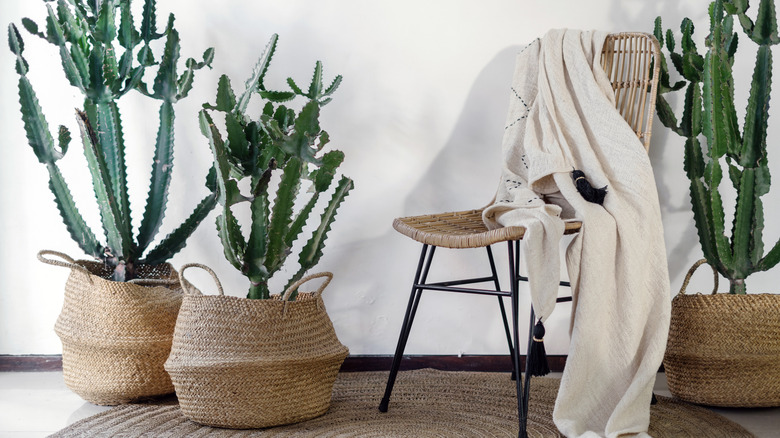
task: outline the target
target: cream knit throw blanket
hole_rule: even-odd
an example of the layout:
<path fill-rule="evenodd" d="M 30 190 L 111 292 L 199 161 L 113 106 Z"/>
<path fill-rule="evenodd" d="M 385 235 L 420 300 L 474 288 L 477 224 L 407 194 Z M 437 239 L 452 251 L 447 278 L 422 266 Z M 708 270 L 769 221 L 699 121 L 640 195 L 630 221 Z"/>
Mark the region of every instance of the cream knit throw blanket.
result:
<path fill-rule="evenodd" d="M 599 61 L 606 33 L 554 30 L 525 48 L 518 56 L 503 146 L 504 168 L 494 204 L 483 211 L 487 227 L 525 226 L 524 259 L 529 271 L 531 298 L 538 317 L 544 321 L 554 309 L 560 273 L 559 242 L 564 230 L 564 219 L 575 218 L 584 223 L 565 253 L 574 298 L 568 358 L 554 412 L 555 425 L 568 437 L 647 435 L 652 387 L 665 350 L 670 313 L 670 288 L 662 226 L 654 177 L 646 152 L 634 132 L 616 110 L 611 84 Z M 603 206 L 585 201 L 576 189 L 570 173 L 576 168 L 583 171 L 594 187 L 609 186 Z"/>

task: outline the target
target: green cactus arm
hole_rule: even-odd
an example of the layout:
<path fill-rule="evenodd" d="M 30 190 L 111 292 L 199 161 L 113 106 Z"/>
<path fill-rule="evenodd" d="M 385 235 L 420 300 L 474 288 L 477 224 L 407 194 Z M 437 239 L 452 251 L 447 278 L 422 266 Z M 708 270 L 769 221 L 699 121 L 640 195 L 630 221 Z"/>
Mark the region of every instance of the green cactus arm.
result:
<path fill-rule="evenodd" d="M 116 103 L 112 101 L 93 103 L 85 99 L 85 111 L 89 119 L 90 126 L 98 127 L 95 131 L 97 141 L 96 145 L 102 153 L 111 183 L 112 193 L 116 198 L 120 221 L 123 228 L 121 232 L 122 236 L 131 234 L 131 216 L 127 186 L 127 173 L 125 159 L 125 149 L 120 114 Z"/>
<path fill-rule="evenodd" d="M 731 114 L 735 114 L 733 106 L 733 100 L 722 94 L 728 89 L 731 73 L 724 63 L 722 50 L 710 50 L 705 57 L 705 65 L 703 77 L 703 103 L 705 111 L 702 123 L 703 132 L 708 141 L 711 159 L 717 160 L 725 154 L 735 149 L 736 140 L 731 122 Z"/>
<path fill-rule="evenodd" d="M 299 237 L 306 223 L 322 192 L 315 191 L 309 200 L 296 215 L 287 232 L 284 239 L 284 242 L 287 247 L 291 247 Z"/>
<path fill-rule="evenodd" d="M 119 67 L 114 49 L 113 47 L 107 47 L 105 53 L 103 70 L 107 88 L 110 89 L 111 97 L 115 98 L 117 93 L 121 90 L 123 83 L 119 73 Z"/>
<path fill-rule="evenodd" d="M 772 268 L 777 265 L 780 260 L 780 240 L 778 240 L 772 248 L 756 265 L 756 271 L 766 271 Z"/>
<path fill-rule="evenodd" d="M 322 165 L 317 169 L 311 172 L 310 178 L 314 183 L 314 189 L 318 192 L 323 192 L 327 190 L 331 183 L 339 166 L 340 166 L 344 159 L 344 153 L 337 150 L 332 150 L 325 154 L 322 159 Z"/>
<path fill-rule="evenodd" d="M 733 256 L 730 243 L 724 233 L 725 229 L 725 215 L 721 196 L 718 188 L 722 179 L 722 169 L 720 163 L 715 160 L 709 160 L 705 167 L 705 179 L 708 183 L 710 199 L 710 216 L 711 224 L 717 257 L 728 272 L 733 272 Z M 727 277 L 732 278 L 729 274 Z"/>
<path fill-rule="evenodd" d="M 236 107 L 236 98 L 231 85 L 230 80 L 226 74 L 219 77 L 216 101 L 216 105 L 214 106 L 209 105 L 208 108 L 214 109 L 225 112 L 232 112 Z"/>
<path fill-rule="evenodd" d="M 712 227 L 709 190 L 699 179 L 691 180 L 690 189 L 690 195 L 695 225 L 703 253 L 709 264 L 716 267 L 721 274 L 725 274 L 725 267 L 721 262 L 717 255 L 717 250 L 714 237 L 714 231 Z"/>
<path fill-rule="evenodd" d="M 337 75 L 333 80 L 331 83 L 322 94 L 324 96 L 329 96 L 333 94 L 338 88 L 342 82 L 343 78 L 341 75 Z"/>
<path fill-rule="evenodd" d="M 175 230 L 166 236 L 156 247 L 149 251 L 144 260 L 145 263 L 152 264 L 160 264 L 170 259 L 184 247 L 188 239 L 198 226 L 204 220 L 217 204 L 217 197 L 215 193 L 210 193 L 198 204 L 190 216 Z"/>
<path fill-rule="evenodd" d="M 47 5 L 47 35 L 46 39 L 53 44 L 58 46 L 62 64 L 66 77 L 72 85 L 84 91 L 85 83 L 82 73 L 84 59 L 80 59 L 81 66 L 77 65 L 76 61 L 71 52 L 66 45 L 66 37 L 63 29 L 51 5 Z M 38 29 L 31 20 L 28 20 L 24 23 L 27 30 L 33 32 Z"/>
<path fill-rule="evenodd" d="M 75 9 L 75 13 L 72 13 L 66 1 L 64 0 L 58 0 L 57 8 L 59 20 L 65 31 L 67 38 L 71 43 L 85 46 L 89 27 L 83 14 L 78 8 Z"/>
<path fill-rule="evenodd" d="M 248 297 L 254 299 L 263 299 L 268 298 L 267 293 L 267 287 L 263 288 L 257 286 L 266 284 L 273 271 L 267 268 L 267 261 L 269 246 L 269 226 L 269 201 L 266 193 L 262 193 L 254 198 L 250 204 L 251 216 L 251 228 L 248 243 L 246 247 L 244 272 L 250 280 L 253 285 L 250 289 Z"/>
<path fill-rule="evenodd" d="M 344 158 L 344 154 L 340 151 L 331 151 L 323 156 L 323 165 L 319 168 L 311 173 L 309 177 L 313 182 L 314 187 L 314 191 L 313 195 L 307 203 L 297 214 L 289 228 L 285 238 L 285 245 L 290 248 L 301 233 L 310 214 L 317 202 L 319 198 L 320 193 L 327 191 L 334 178 L 336 170 L 342 162 Z"/>
<path fill-rule="evenodd" d="M 734 272 L 735 278 L 745 278 L 751 273 L 752 263 L 751 244 L 753 240 L 755 230 L 753 228 L 756 217 L 754 216 L 757 206 L 755 201 L 759 199 L 755 193 L 755 169 L 751 168 L 746 168 L 742 170 L 737 196 L 735 214 L 732 227 L 732 241 L 733 261 L 731 267 Z"/>
<path fill-rule="evenodd" d="M 680 124 L 680 135 L 687 138 L 696 137 L 701 133 L 702 119 L 702 98 L 698 83 L 692 81 L 686 91 L 684 104 L 684 108 L 682 120 Z"/>
<path fill-rule="evenodd" d="M 130 8 L 130 2 L 120 2 L 120 25 L 118 31 L 118 43 L 129 52 L 141 41 L 141 35 L 135 28 L 132 14 Z"/>
<path fill-rule="evenodd" d="M 306 96 L 313 100 L 318 100 L 320 99 L 323 86 L 322 69 L 322 64 L 319 60 L 315 63 L 315 67 L 312 79 Z"/>
<path fill-rule="evenodd" d="M 242 114 L 246 111 L 249 101 L 253 93 L 259 89 L 264 89 L 263 80 L 275 51 L 278 38 L 278 35 L 273 34 L 266 47 L 255 66 L 251 75 L 246 82 L 244 91 L 237 101 L 236 110 Z"/>
<path fill-rule="evenodd" d="M 166 34 L 160 34 L 156 32 L 156 0 L 145 0 L 142 14 L 141 37 L 147 45 L 150 41 L 158 39 Z"/>
<path fill-rule="evenodd" d="M 219 132 L 215 126 L 211 117 L 204 109 L 199 112 L 200 129 L 203 135 L 207 137 L 212 153 L 216 169 L 215 176 L 216 190 L 218 194 L 218 201 L 220 205 L 227 206 L 246 200 L 240 193 L 237 184 L 235 180 L 230 179 L 230 165 L 228 161 L 228 155 L 223 141 Z"/>
<path fill-rule="evenodd" d="M 36 156 L 41 163 L 47 164 L 55 161 L 54 140 L 49 130 L 48 124 L 43 114 L 32 86 L 26 76 L 21 76 L 19 80 L 19 92 L 22 116 L 27 139 Z"/>
<path fill-rule="evenodd" d="M 157 135 L 155 154 L 152 165 L 150 185 L 145 209 L 137 238 L 137 244 L 139 255 L 143 252 L 155 237 L 161 225 L 165 212 L 172 172 L 174 156 L 173 152 L 174 140 L 174 110 L 171 101 L 163 101 L 159 111 L 160 123 Z"/>
<path fill-rule="evenodd" d="M 38 26 L 31 18 L 24 17 L 21 21 L 23 27 L 31 34 L 39 37 L 53 44 L 54 42 L 49 40 L 47 36 L 39 30 Z"/>
<path fill-rule="evenodd" d="M 233 158 L 237 163 L 245 163 L 250 157 L 250 150 L 244 126 L 238 118 L 236 114 L 229 112 L 225 114 L 225 124 L 227 132 L 227 148 L 229 152 L 229 156 Z"/>
<path fill-rule="evenodd" d="M 745 167 L 754 167 L 766 152 L 766 136 L 768 121 L 769 100 L 771 91 L 772 55 L 770 47 L 763 45 L 759 47 L 749 95 L 744 125 L 744 133 L 742 147 L 740 154 L 739 164 Z"/>
<path fill-rule="evenodd" d="M 286 244 L 285 237 L 289 230 L 292 220 L 294 205 L 300 189 L 302 172 L 305 165 L 297 158 L 293 157 L 285 164 L 270 217 L 263 231 L 266 236 L 267 243 L 264 258 L 264 265 L 271 274 L 280 268 L 286 258 L 289 248 Z M 253 225 L 255 220 L 253 216 Z"/>
<path fill-rule="evenodd" d="M 178 32 L 169 25 L 167 32 L 167 38 L 162 58 L 153 85 L 154 97 L 166 100 L 175 101 L 178 92 L 177 75 L 176 67 L 180 56 L 180 42 Z"/>
<path fill-rule="evenodd" d="M 133 54 L 131 50 L 126 50 L 122 55 L 119 61 L 118 65 L 116 87 L 115 95 L 119 95 L 121 86 L 134 71 L 133 64 Z"/>
<path fill-rule="evenodd" d="M 320 224 L 302 250 L 299 257 L 300 269 L 289 281 L 285 289 L 295 282 L 302 278 L 306 271 L 317 264 L 322 256 L 326 238 L 340 205 L 353 187 L 354 183 L 350 178 L 342 177 L 337 186 L 336 189 L 324 211 L 320 219 Z"/>
<path fill-rule="evenodd" d="M 755 23 L 751 22 L 743 12 L 739 14 L 739 18 L 746 33 L 753 41 L 760 45 L 777 44 L 780 40 L 778 38 L 777 21 L 774 0 L 761 0 L 759 4 Z"/>
<path fill-rule="evenodd" d="M 214 57 L 214 48 L 208 48 L 203 55 L 203 61 L 198 62 L 193 58 L 189 58 L 186 62 L 186 69 L 177 81 L 177 89 L 176 100 L 182 99 L 188 95 L 192 88 L 194 80 L 195 71 L 205 67 L 210 67 Z"/>
<path fill-rule="evenodd" d="M 296 95 L 306 96 L 306 94 L 295 82 L 292 78 L 287 78 L 287 82 L 290 87 Z"/>
<path fill-rule="evenodd" d="M 99 10 L 93 33 L 96 40 L 108 45 L 112 41 L 117 37 L 117 29 L 115 23 L 115 15 L 116 9 L 115 0 L 102 0 L 99 7 Z"/>
<path fill-rule="evenodd" d="M 684 169 L 688 178 L 691 180 L 699 180 L 704 176 L 705 170 L 705 163 L 698 138 L 694 137 L 688 137 L 685 142 L 684 157 Z"/>
<path fill-rule="evenodd" d="M 114 194 L 109 173 L 104 156 L 97 144 L 97 136 L 91 126 L 90 121 L 86 113 L 77 111 L 77 120 L 79 124 L 85 155 L 92 178 L 94 191 L 97 199 L 103 225 L 108 242 L 108 246 L 116 257 L 128 257 L 131 251 L 132 242 L 120 212 L 117 200 Z"/>
<path fill-rule="evenodd" d="M 279 103 L 289 101 L 295 98 L 296 96 L 295 92 L 277 91 L 259 90 L 259 96 L 269 101 Z"/>
<path fill-rule="evenodd" d="M 55 203 L 62 218 L 67 230 L 72 238 L 86 254 L 96 258 L 101 258 L 103 254 L 103 246 L 97 239 L 92 231 L 86 223 L 76 206 L 71 193 L 66 183 L 57 166 L 53 162 L 46 165 L 49 172 L 49 188 L 54 195 Z"/>
<path fill-rule="evenodd" d="M 764 251 L 763 235 L 764 225 L 764 213 L 762 200 L 757 195 L 754 200 L 754 210 L 753 214 L 752 231 L 750 238 L 750 244 L 749 248 L 750 256 L 750 273 L 755 272 L 761 261 Z"/>
<path fill-rule="evenodd" d="M 241 228 L 229 207 L 225 207 L 222 214 L 218 216 L 216 221 L 218 234 L 223 247 L 224 254 L 227 260 L 239 271 L 244 272 L 245 266 L 244 259 L 247 245 L 241 232 Z"/>
<path fill-rule="evenodd" d="M 315 100 L 311 100 L 303 107 L 295 120 L 293 132 L 290 136 L 286 136 L 280 143 L 280 148 L 286 153 L 300 158 L 304 161 L 320 165 L 321 161 L 315 155 L 316 150 L 312 148 L 311 144 L 315 135 L 319 135 L 320 129 L 318 120 L 319 114 L 319 103 Z"/>

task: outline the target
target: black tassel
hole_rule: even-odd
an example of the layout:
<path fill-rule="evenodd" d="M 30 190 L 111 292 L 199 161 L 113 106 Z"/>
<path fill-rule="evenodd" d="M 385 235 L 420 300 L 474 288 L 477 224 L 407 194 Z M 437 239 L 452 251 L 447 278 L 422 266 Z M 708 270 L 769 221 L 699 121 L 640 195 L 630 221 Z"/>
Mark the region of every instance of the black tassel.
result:
<path fill-rule="evenodd" d="M 550 371 L 543 340 L 545 333 L 545 329 L 540 319 L 535 326 L 533 332 L 533 338 L 527 358 L 528 362 L 528 373 L 532 376 L 542 376 L 547 375 Z"/>
<path fill-rule="evenodd" d="M 574 179 L 575 185 L 578 191 L 583 197 L 587 201 L 601 205 L 603 205 L 604 198 L 607 193 L 607 186 L 600 188 L 594 188 L 586 178 L 584 173 L 580 170 L 572 170 L 572 178 Z"/>

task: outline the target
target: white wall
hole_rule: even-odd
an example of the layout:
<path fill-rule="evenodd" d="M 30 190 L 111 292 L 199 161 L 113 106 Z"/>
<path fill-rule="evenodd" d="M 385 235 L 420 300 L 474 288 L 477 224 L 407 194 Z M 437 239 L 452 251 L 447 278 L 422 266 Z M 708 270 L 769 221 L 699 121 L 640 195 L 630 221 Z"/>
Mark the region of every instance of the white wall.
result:
<path fill-rule="evenodd" d="M 392 354 L 418 256 L 419 245 L 391 230 L 394 217 L 483 206 L 493 194 L 497 176 L 500 145 L 514 55 L 518 48 L 553 27 L 651 31 L 654 17 L 662 13 L 667 27 L 678 28 L 681 17 L 690 16 L 699 27 L 699 41 L 706 35 L 706 1 L 510 1 L 506 0 L 468 1 L 251 1 L 159 0 L 158 10 L 163 14 L 175 11 L 185 57 L 198 56 L 210 45 L 216 48 L 215 70 L 198 72 L 193 93 L 177 105 L 175 169 L 163 234 L 171 231 L 206 193 L 202 180 L 211 160 L 208 147 L 197 126 L 196 113 L 204 101 L 213 101 L 219 74 L 228 73 L 236 87 L 242 84 L 272 32 L 280 34 L 280 43 L 267 82 L 282 88 L 287 75 L 306 83 L 316 60 L 323 60 L 327 79 L 341 73 L 345 79 L 333 102 L 323 110 L 322 125 L 331 134 L 332 144 L 347 153 L 343 171 L 355 180 L 356 190 L 347 198 L 331 233 L 320 269 L 333 271 L 337 277 L 324 295 L 339 336 L 354 354 Z M 27 145 L 20 117 L 13 60 L 4 43 L 0 53 L 0 131 L 3 137 L 0 176 L 0 354 L 48 354 L 62 351 L 52 328 L 61 307 L 67 270 L 37 263 L 35 255 L 39 249 L 54 249 L 81 256 L 62 224 L 47 185 L 46 172 Z M 424 299 L 406 352 L 413 354 L 503 354 L 506 347 L 493 298 L 427 294 Z M 686 268 L 701 256 L 689 206 L 687 183 L 682 168 L 682 140 L 656 124 L 650 153 L 657 177 L 673 289 L 679 288 Z M 34 84 L 52 129 L 62 123 L 77 132 L 72 108 L 82 105 L 78 93 L 65 82 L 53 47 L 23 31 Z M 134 96 L 126 98 L 121 109 L 128 150 L 132 205 L 138 222 L 148 187 L 148 174 L 156 124 L 156 107 Z M 177 267 L 188 262 L 203 262 L 217 270 L 230 294 L 244 296 L 247 283 L 223 258 L 212 214 L 172 262 Z M 96 230 L 101 230 L 77 137 L 61 164 L 82 211 Z M 46 12 L 42 2 L 0 0 L 0 23 L 18 23 L 25 16 L 42 23 Z M 547 349 L 555 355 L 567 352 L 569 305 L 559 305 L 548 328 Z M 482 253 L 453 255 L 441 253 L 438 266 L 470 272 L 486 268 Z M 772 218 L 780 212 L 775 191 L 765 197 L 768 247 L 780 233 Z M 772 291 L 776 273 L 751 276 L 748 286 L 753 292 Z M 744 101 L 752 60 L 737 64 L 739 103 Z M 693 281 L 692 290 L 705 290 L 712 277 L 701 274 Z M 770 164 L 775 175 L 780 175 L 778 151 L 771 149 Z M 768 142 L 771 148 L 780 137 L 773 127 Z M 209 289 L 204 277 L 193 275 L 200 286 Z M 503 260 L 504 247 L 495 250 Z"/>

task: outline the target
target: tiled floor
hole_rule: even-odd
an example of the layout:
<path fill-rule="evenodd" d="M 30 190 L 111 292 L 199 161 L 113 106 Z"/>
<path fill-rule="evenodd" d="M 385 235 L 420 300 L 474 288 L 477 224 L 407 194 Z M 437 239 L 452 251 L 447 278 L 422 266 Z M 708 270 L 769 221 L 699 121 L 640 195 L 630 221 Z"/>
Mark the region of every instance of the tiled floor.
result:
<path fill-rule="evenodd" d="M 44 437 L 76 421 L 108 409 L 85 402 L 65 387 L 61 372 L 37 372 L 33 373 L 0 373 L 0 438 L 23 438 Z M 769 409 L 716 409 L 717 412 L 744 426 L 759 438 L 780 438 L 780 407 Z M 669 396 L 663 373 L 659 375 L 656 386 L 656 394 Z"/>

